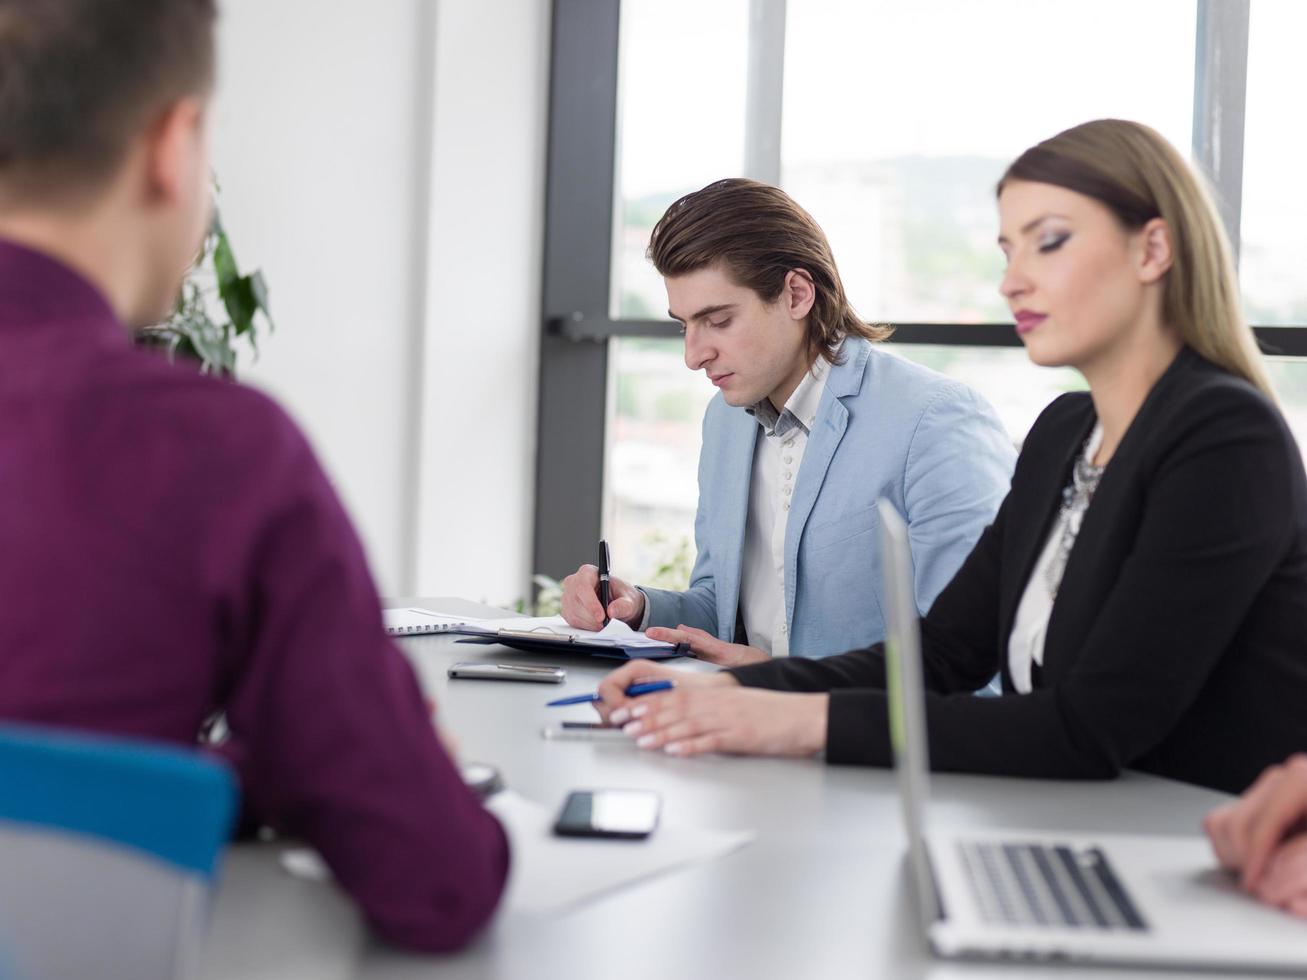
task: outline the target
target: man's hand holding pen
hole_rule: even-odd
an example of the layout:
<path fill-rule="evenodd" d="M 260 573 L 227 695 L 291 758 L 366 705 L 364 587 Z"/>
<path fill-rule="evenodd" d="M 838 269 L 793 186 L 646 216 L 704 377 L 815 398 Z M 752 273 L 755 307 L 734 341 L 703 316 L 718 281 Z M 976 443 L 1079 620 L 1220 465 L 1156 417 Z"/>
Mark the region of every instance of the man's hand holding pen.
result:
<path fill-rule="evenodd" d="M 599 571 L 596 565 L 582 565 L 575 573 L 564 578 L 561 614 L 568 624 L 577 628 L 598 631 L 604 626 L 605 612 L 599 598 Z M 610 600 L 607 612 L 608 618 L 619 619 L 638 630 L 644 614 L 645 600 L 643 593 L 620 578 L 609 577 Z"/>

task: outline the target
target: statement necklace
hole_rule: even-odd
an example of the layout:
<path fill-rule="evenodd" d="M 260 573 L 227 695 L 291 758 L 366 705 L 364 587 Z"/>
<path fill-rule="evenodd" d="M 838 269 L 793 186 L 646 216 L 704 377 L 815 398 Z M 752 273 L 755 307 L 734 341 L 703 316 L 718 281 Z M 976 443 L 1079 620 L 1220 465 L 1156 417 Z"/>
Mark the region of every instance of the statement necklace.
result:
<path fill-rule="evenodd" d="M 1058 518 L 1059 525 L 1058 542 L 1054 555 L 1046 570 L 1045 578 L 1051 599 L 1056 598 L 1065 569 L 1085 515 L 1102 477 L 1104 466 L 1093 465 L 1092 458 L 1101 443 L 1102 431 L 1100 425 L 1095 425 L 1073 466 L 1071 482 L 1062 490 L 1062 501 Z"/>

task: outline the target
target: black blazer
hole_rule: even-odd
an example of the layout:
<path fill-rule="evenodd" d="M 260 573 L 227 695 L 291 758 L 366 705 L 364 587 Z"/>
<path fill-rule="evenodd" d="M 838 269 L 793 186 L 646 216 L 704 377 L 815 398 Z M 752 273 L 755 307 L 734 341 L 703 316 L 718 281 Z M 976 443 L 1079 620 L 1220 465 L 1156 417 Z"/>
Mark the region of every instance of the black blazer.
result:
<path fill-rule="evenodd" d="M 1071 553 L 1048 626 L 1042 669 L 1030 694 L 1015 694 L 1007 665 L 1008 640 L 1018 604 L 1053 522 L 1071 467 L 1096 419 L 1089 394 L 1064 394 L 1041 413 L 1020 454 L 1009 493 L 992 524 L 921 623 L 931 762 L 934 769 L 1051 778 L 1104 778 L 1130 767 L 1233 792 L 1244 789 L 1265 766 L 1307 748 L 1307 479 L 1295 441 L 1277 409 L 1257 390 L 1185 348 L 1156 383 L 1107 466 Z M 831 691 L 826 756 L 832 762 L 890 765 L 883 648 L 879 645 L 824 659 L 784 659 L 732 671 L 742 684 L 792 691 Z M 1005 696 L 991 699 L 970 694 L 999 670 Z"/>

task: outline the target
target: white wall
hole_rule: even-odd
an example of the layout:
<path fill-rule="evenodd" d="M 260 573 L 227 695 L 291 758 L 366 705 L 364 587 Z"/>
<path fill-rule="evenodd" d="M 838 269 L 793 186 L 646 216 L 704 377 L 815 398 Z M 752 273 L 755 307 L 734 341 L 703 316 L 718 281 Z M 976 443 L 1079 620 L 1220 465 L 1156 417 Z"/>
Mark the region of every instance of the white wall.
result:
<path fill-rule="evenodd" d="M 443 592 L 506 600 L 523 593 L 528 550 L 533 434 L 544 104 L 545 4 L 526 0 L 372 0 L 227 0 L 222 4 L 220 80 L 213 143 L 223 217 L 243 269 L 263 268 L 278 329 L 242 377 L 277 396 L 305 428 L 357 524 L 383 592 L 430 594 Z M 468 458 L 484 456 L 484 445 L 496 446 L 503 460 L 476 474 Z M 464 551 L 477 554 L 475 567 L 455 571 Z M 482 371 L 471 361 L 473 337 L 485 357 Z M 478 414 L 491 401 L 499 406 L 490 418 Z"/>
<path fill-rule="evenodd" d="M 546 132 L 549 4 L 541 0 L 440 0 L 436 28 L 435 127 L 427 343 L 422 439 L 426 446 L 420 478 L 418 592 L 425 595 L 457 594 L 504 604 L 529 594 L 529 560 L 534 480 L 541 253 Z"/>

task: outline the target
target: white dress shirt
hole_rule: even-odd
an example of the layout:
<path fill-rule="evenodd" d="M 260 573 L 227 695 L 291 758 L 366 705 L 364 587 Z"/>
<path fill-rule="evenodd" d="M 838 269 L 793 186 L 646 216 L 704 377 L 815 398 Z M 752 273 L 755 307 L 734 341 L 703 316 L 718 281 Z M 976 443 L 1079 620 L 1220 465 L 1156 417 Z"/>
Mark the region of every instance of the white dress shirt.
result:
<path fill-rule="evenodd" d="M 793 492 L 811 428 L 815 421 L 830 364 L 820 356 L 811 371 L 806 372 L 779 415 L 767 399 L 749 409 L 764 430 L 755 446 L 741 568 L 740 607 L 749 644 L 777 657 L 789 656 L 789 627 L 785 602 L 784 561 L 786 529 Z"/>

